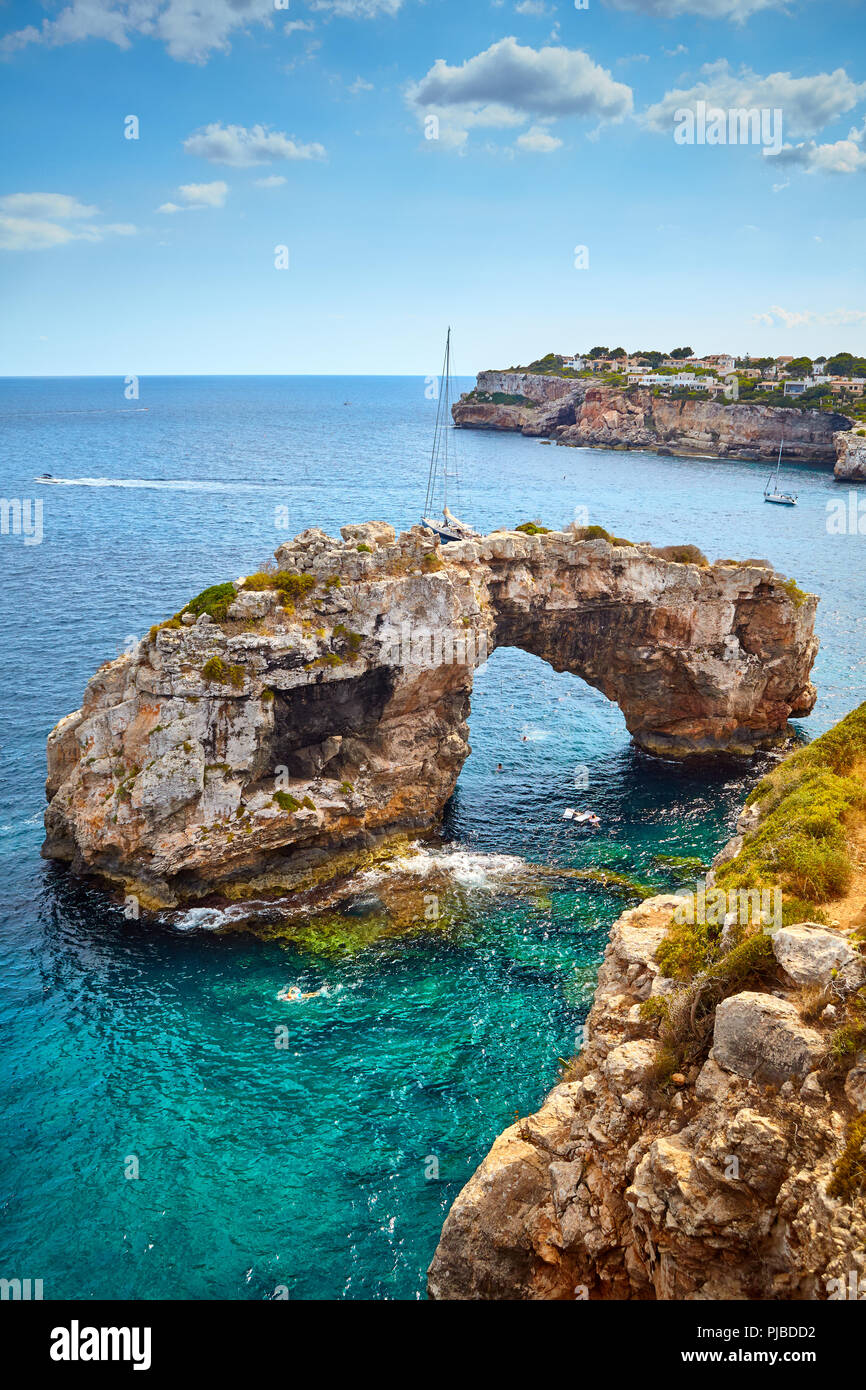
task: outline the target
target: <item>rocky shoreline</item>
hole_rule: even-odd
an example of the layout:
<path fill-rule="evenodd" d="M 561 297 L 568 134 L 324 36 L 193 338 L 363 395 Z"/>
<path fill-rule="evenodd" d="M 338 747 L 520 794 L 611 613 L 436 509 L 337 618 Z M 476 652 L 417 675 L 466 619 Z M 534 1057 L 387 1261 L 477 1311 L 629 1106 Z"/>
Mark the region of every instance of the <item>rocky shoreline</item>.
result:
<path fill-rule="evenodd" d="M 667 756 L 747 753 L 785 741 L 789 718 L 809 714 L 816 696 L 809 679 L 818 644 L 813 632 L 817 600 L 759 560 L 708 562 L 695 547 L 656 547 L 611 537 L 600 526 L 534 534 L 506 530 L 443 548 L 420 526 L 397 537 L 388 523 L 372 522 L 343 527 L 339 540 L 313 528 L 280 547 L 271 566 L 241 580 L 211 586 L 90 679 L 81 708 L 60 721 L 49 737 L 45 856 L 102 879 L 154 908 L 280 892 L 310 894 L 387 840 L 436 828 L 469 750 L 467 722 L 474 669 L 499 645 L 516 646 L 579 676 L 619 704 L 633 738 L 647 752 Z"/>
<path fill-rule="evenodd" d="M 587 379 L 570 379 L 527 372 L 480 372 L 475 388 L 452 407 L 454 422 L 462 428 L 503 430 L 551 440 L 564 446 L 653 451 L 685 456 L 700 456 L 774 462 L 783 437 L 787 461 L 836 465 L 842 445 L 837 445 L 838 435 L 851 433 L 851 421 L 844 415 L 823 411 L 655 396 L 651 388 L 602 386 Z"/>
<path fill-rule="evenodd" d="M 432 1299 L 726 1299 L 806 1300 L 848 1297 L 866 1275 L 866 1107 L 866 889 L 856 857 L 845 892 L 810 908 L 817 921 L 798 921 L 797 903 L 786 904 L 784 926 L 740 925 L 728 914 L 715 946 L 698 969 L 663 972 L 685 959 L 670 948 L 671 918 L 683 909 L 683 896 L 657 896 L 622 914 L 612 929 L 579 1057 L 539 1110 L 503 1132 L 449 1211 L 428 1278 Z M 797 778 L 809 778 L 813 808 L 819 800 L 816 779 L 859 773 L 848 805 L 862 807 L 865 706 L 803 754 L 785 760 L 741 818 L 733 841 L 721 852 L 707 884 L 754 882 L 743 871 L 763 836 L 781 848 L 779 826 L 796 822 Z"/>

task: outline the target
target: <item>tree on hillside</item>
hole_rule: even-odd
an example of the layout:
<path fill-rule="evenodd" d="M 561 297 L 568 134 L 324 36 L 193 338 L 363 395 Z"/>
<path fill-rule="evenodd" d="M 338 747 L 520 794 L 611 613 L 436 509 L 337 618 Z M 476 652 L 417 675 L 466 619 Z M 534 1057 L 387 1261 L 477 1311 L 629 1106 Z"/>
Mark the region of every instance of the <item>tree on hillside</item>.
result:
<path fill-rule="evenodd" d="M 619 359 L 627 356 L 626 350 L 620 346 L 610 351 L 609 356 L 613 359 Z"/>
<path fill-rule="evenodd" d="M 687 346 L 676 348 L 670 352 L 670 357 L 674 360 L 681 360 L 690 357 L 694 355 L 693 347 Z"/>
<path fill-rule="evenodd" d="M 606 346 L 594 346 L 588 354 L 588 359 L 593 360 L 600 358 L 607 358 L 610 354 L 610 349 Z"/>
<path fill-rule="evenodd" d="M 794 377 L 802 377 L 811 373 L 812 367 L 812 360 L 804 355 L 793 359 L 786 367 L 788 374 Z"/>
<path fill-rule="evenodd" d="M 849 352 L 839 352 L 826 361 L 824 369 L 825 373 L 829 375 L 839 376 L 866 377 L 866 357 L 856 357 Z"/>

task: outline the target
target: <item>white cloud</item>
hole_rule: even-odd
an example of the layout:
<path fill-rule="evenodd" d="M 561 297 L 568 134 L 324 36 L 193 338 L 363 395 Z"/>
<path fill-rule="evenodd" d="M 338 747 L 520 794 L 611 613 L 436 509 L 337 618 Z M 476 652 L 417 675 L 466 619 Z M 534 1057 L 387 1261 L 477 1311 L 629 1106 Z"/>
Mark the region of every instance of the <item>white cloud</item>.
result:
<path fill-rule="evenodd" d="M 515 4 L 514 8 L 516 13 L 529 16 L 544 16 L 549 13 L 548 9 L 543 0 L 519 0 L 519 3 Z"/>
<path fill-rule="evenodd" d="M 866 311 L 841 309 L 820 313 L 809 310 L 799 311 L 791 311 L 775 304 L 767 311 L 753 316 L 753 321 L 769 327 L 780 326 L 795 328 L 806 326 L 841 326 L 854 325 L 866 322 Z"/>
<path fill-rule="evenodd" d="M 255 186 L 265 189 L 269 189 L 284 185 L 287 181 L 285 177 L 281 175 L 273 175 L 254 180 Z"/>
<path fill-rule="evenodd" d="M 0 197 L 0 211 L 26 218 L 61 220 L 90 218 L 98 214 L 98 208 L 82 203 L 70 195 L 53 193 L 32 192 L 11 194 Z"/>
<path fill-rule="evenodd" d="M 228 185 L 222 181 L 215 181 L 210 183 L 181 185 L 177 191 L 182 203 L 166 202 L 156 209 L 158 213 L 172 214 L 184 211 L 208 208 L 220 208 L 224 205 L 226 196 L 229 190 Z"/>
<path fill-rule="evenodd" d="M 231 35 L 257 25 L 272 28 L 276 16 L 274 0 L 69 0 L 55 17 L 43 19 L 41 26 L 29 25 L 0 39 L 0 51 L 11 53 L 36 43 L 57 46 L 96 38 L 126 49 L 136 36 L 142 36 L 162 42 L 171 56 L 180 61 L 205 63 L 214 51 L 229 52 Z M 371 19 L 381 15 L 396 15 L 403 0 L 308 0 L 309 8 L 327 14 L 357 19 Z M 308 21 L 290 21 L 283 26 L 286 32 L 312 27 Z"/>
<path fill-rule="evenodd" d="M 402 0 L 308 0 L 311 10 L 330 12 L 338 16 L 364 19 L 375 18 L 381 15 L 395 16 L 401 8 Z"/>
<path fill-rule="evenodd" d="M 863 144 L 866 133 L 866 120 L 861 128 L 854 127 L 850 130 L 847 138 L 823 144 L 811 141 L 796 145 L 785 145 L 773 159 L 784 165 L 802 166 L 808 173 L 850 174 L 866 170 L 866 151 Z"/>
<path fill-rule="evenodd" d="M 670 132 L 673 128 L 675 112 L 680 108 L 694 108 L 698 99 L 725 109 L 736 108 L 782 109 L 783 128 L 789 133 L 812 134 L 848 112 L 866 96 L 866 83 L 856 83 L 841 69 L 808 77 L 795 77 L 785 71 L 762 76 L 746 67 L 735 73 L 725 59 L 704 66 L 701 70 L 703 79 L 690 88 L 671 90 L 642 114 L 643 123 L 656 130 Z"/>
<path fill-rule="evenodd" d="M 98 214 L 98 207 L 84 204 L 70 195 L 38 192 L 8 194 L 0 198 L 0 250 L 44 250 L 74 241 L 101 242 L 106 236 L 135 234 L 138 228 L 128 223 L 94 224 L 87 221 Z"/>
<path fill-rule="evenodd" d="M 609 72 L 592 61 L 585 52 L 561 47 L 545 47 L 538 50 L 521 45 L 510 35 L 458 66 L 449 66 L 444 59 L 437 59 L 426 75 L 407 89 L 407 101 L 422 120 L 432 113 L 441 119 L 440 144 L 464 145 L 467 131 L 474 126 L 503 127 L 523 124 L 530 117 L 545 119 L 574 115 L 606 120 L 620 120 L 633 110 L 633 93 L 627 85 L 614 80 Z"/>
<path fill-rule="evenodd" d="M 70 228 L 54 223 L 32 219 L 19 218 L 0 214 L 0 249 L 9 250 L 38 250 L 51 248 L 74 239 L 75 234 Z"/>
<path fill-rule="evenodd" d="M 553 135 L 543 127 L 535 125 L 525 132 L 518 136 L 515 143 L 518 148 L 525 151 L 535 153 L 550 153 L 562 146 L 563 141 Z"/>
<path fill-rule="evenodd" d="M 135 36 L 141 35 L 161 41 L 171 56 L 182 61 L 205 62 L 213 50 L 228 51 L 231 32 L 254 24 L 271 25 L 274 14 L 273 0 L 208 0 L 205 5 L 198 0 L 71 0 L 54 19 L 44 19 L 40 28 L 29 26 L 7 36 L 1 44 L 6 51 L 14 51 L 35 42 L 55 46 L 93 39 L 106 41 L 127 49 Z"/>
<path fill-rule="evenodd" d="M 348 88 L 349 92 L 353 94 L 357 94 L 363 91 L 370 91 L 374 90 L 374 84 L 367 82 L 359 75 L 354 82 Z"/>
<path fill-rule="evenodd" d="M 320 143 L 303 144 L 281 132 L 271 131 L 260 123 L 250 129 L 236 125 L 223 126 L 221 122 L 212 122 L 183 141 L 185 151 L 214 163 L 221 163 L 236 167 L 246 167 L 279 160 L 304 160 L 324 158 L 327 153 Z"/>
<path fill-rule="evenodd" d="M 210 183 L 181 185 L 178 192 L 186 203 L 194 206 L 223 207 L 229 186 L 223 181 L 214 181 Z"/>
<path fill-rule="evenodd" d="M 689 14 L 693 14 L 702 18 L 725 19 L 742 22 L 753 14 L 767 9 L 784 7 L 788 0 L 604 0 L 610 7 L 622 10 L 645 13 L 652 17 L 671 18 Z"/>

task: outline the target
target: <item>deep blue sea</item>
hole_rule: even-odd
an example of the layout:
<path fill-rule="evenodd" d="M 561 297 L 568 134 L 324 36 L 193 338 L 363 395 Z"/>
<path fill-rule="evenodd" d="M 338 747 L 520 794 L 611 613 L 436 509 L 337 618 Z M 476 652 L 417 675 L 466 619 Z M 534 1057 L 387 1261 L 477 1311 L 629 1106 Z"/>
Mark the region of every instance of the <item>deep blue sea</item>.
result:
<path fill-rule="evenodd" d="M 621 714 L 596 691 L 524 653 L 500 649 L 477 674 L 471 722 L 472 748 L 443 828 L 463 906 L 452 928 L 384 939 L 350 955 L 318 955 L 281 941 L 125 919 L 99 892 L 40 859 L 45 737 L 58 718 L 77 707 L 93 669 L 207 585 L 251 570 L 291 533 L 372 518 L 413 525 L 423 504 L 435 405 L 415 378 L 142 378 L 137 399 L 126 400 L 122 378 L 0 380 L 3 498 L 44 499 L 43 543 L 2 534 L 0 693 L 2 912 L 0 1276 L 43 1278 L 45 1298 L 266 1299 L 283 1286 L 292 1298 L 423 1298 L 425 1275 L 448 1206 L 500 1130 L 544 1098 L 585 1017 L 608 929 L 623 903 L 589 884 L 525 892 L 500 874 L 502 854 L 559 866 L 611 863 L 666 888 L 651 858 L 660 852 L 709 855 L 724 841 L 739 803 L 767 760 L 695 767 L 653 761 L 631 748 Z M 864 537 L 828 535 L 825 504 L 845 491 L 824 469 L 792 469 L 801 504 L 792 510 L 762 505 L 762 465 L 553 447 L 515 435 L 459 432 L 463 513 L 480 529 L 536 518 L 560 526 L 585 506 L 592 520 L 635 540 L 697 542 L 712 558 L 762 556 L 819 596 L 818 708 L 798 729 L 811 738 L 866 698 Z M 602 814 L 603 834 L 588 839 L 561 818 L 578 799 Z M 286 982 L 329 992 L 290 1008 L 275 999 Z M 291 1047 L 275 1050 L 274 1027 L 289 1026 Z M 574 792 L 574 768 L 588 767 L 589 790 Z M 67 480 L 57 487 L 35 484 L 42 471 Z M 288 508 L 290 531 L 276 529 L 277 508 Z"/>

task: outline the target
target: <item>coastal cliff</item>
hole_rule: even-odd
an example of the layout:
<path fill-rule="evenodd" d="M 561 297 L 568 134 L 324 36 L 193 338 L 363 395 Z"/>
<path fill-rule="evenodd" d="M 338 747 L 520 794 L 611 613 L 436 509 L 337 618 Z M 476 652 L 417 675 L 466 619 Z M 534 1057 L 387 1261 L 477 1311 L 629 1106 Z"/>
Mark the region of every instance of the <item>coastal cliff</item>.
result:
<path fill-rule="evenodd" d="M 866 482 L 866 430 L 859 428 L 840 432 L 834 436 L 836 451 L 836 463 L 834 471 L 837 479 L 850 482 Z"/>
<path fill-rule="evenodd" d="M 835 413 L 739 403 L 724 404 L 710 399 L 674 399 L 655 395 L 651 389 L 636 386 L 627 389 L 593 384 L 590 379 L 569 379 L 523 373 L 481 372 L 475 389 L 452 407 L 455 423 L 461 427 L 518 431 L 530 436 L 551 438 L 564 445 L 653 450 L 685 455 L 696 454 L 774 462 L 782 436 L 788 461 L 836 463 L 835 434 L 851 425 L 847 417 Z"/>
<path fill-rule="evenodd" d="M 215 892 L 236 897 L 271 891 L 305 892 L 345 867 L 348 858 L 393 836 L 435 828 L 469 751 L 467 722 L 474 669 L 498 645 L 519 647 L 581 677 L 620 705 L 634 740 L 649 752 L 670 756 L 753 751 L 785 740 L 788 718 L 808 714 L 816 697 L 809 676 L 818 645 L 813 630 L 817 600 L 759 561 L 709 563 L 693 546 L 658 548 L 609 537 L 599 526 L 536 534 L 505 530 L 443 548 L 420 526 L 398 537 L 386 522 L 344 526 L 339 540 L 313 528 L 277 549 L 276 562 L 243 580 L 213 585 L 90 679 L 81 708 L 60 721 L 49 737 L 45 855 L 134 893 L 146 907 L 196 902 Z"/>
<path fill-rule="evenodd" d="M 622 915 L 612 928 L 580 1054 L 539 1110 L 504 1131 L 450 1209 L 428 1276 L 433 1299 L 827 1299 L 858 1296 L 866 1270 L 866 882 L 861 855 L 866 836 L 866 704 L 826 735 L 783 761 L 753 792 L 733 839 L 717 857 L 713 872 L 694 894 L 654 897 Z M 709 909 L 712 894 L 723 899 L 714 916 Z"/>

